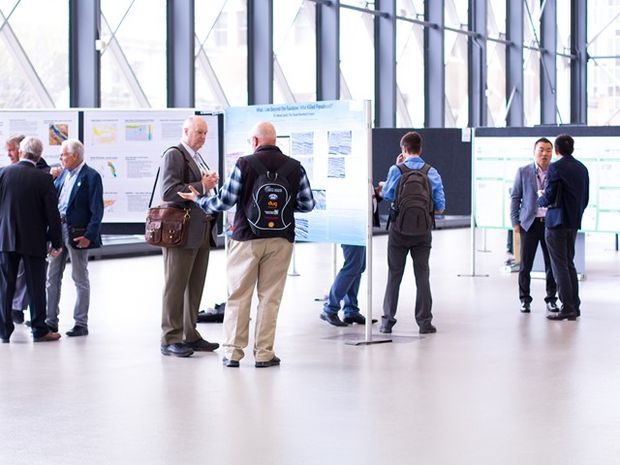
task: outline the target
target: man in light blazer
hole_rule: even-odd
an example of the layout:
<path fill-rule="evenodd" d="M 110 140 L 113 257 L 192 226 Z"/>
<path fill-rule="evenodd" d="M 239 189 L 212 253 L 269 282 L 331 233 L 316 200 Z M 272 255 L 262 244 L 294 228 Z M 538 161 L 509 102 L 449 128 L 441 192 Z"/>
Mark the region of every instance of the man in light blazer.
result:
<path fill-rule="evenodd" d="M 546 280 L 546 295 L 545 299 L 547 312 L 559 312 L 556 302 L 557 298 L 557 286 L 552 271 L 550 258 L 545 238 L 545 221 L 547 209 L 536 206 L 538 192 L 545 188 L 545 180 L 552 156 L 553 146 L 547 138 L 540 138 L 535 142 L 534 151 L 534 162 L 518 169 L 511 193 L 510 215 L 514 233 L 520 235 L 520 264 L 518 280 L 519 284 L 519 298 L 521 302 L 521 312 L 528 314 L 531 310 L 530 275 L 539 243 L 543 252 Z"/>
<path fill-rule="evenodd" d="M 195 351 L 212 351 L 218 348 L 219 344 L 205 341 L 196 328 L 198 311 L 202 297 L 208 264 L 210 247 L 215 245 L 215 239 L 217 234 L 216 217 L 205 213 L 192 202 L 185 202 L 178 196 L 177 192 L 190 192 L 189 186 L 193 187 L 202 194 L 207 194 L 217 183 L 217 175 L 208 168 L 202 157 L 198 152 L 205 143 L 208 127 L 206 121 L 198 116 L 191 116 L 183 124 L 182 140 L 179 145 L 168 149 L 163 155 L 160 169 L 161 175 L 161 197 L 164 202 L 176 203 L 190 209 L 189 231 L 186 246 L 178 248 L 163 248 L 164 270 L 164 284 L 162 300 L 162 321 L 161 354 L 187 358 Z"/>
<path fill-rule="evenodd" d="M 50 330 L 45 323 L 46 302 L 45 287 L 45 269 L 48 252 L 48 241 L 52 242 L 50 256 L 58 255 L 62 247 L 61 236 L 61 225 L 53 182 L 50 175 L 36 168 L 36 164 L 40 157 L 43 149 L 42 141 L 33 137 L 26 137 L 20 142 L 19 155 L 20 161 L 0 170 L 0 338 L 3 343 L 8 343 L 14 330 L 14 325 L 11 314 L 19 263 L 23 261 L 30 304 L 31 328 L 35 342 L 55 341 L 61 337 L 58 333 Z"/>
<path fill-rule="evenodd" d="M 99 173 L 84 162 L 84 145 L 78 139 L 67 139 L 61 145 L 61 160 L 62 168 L 54 168 L 51 174 L 57 176 L 54 183 L 58 196 L 58 206 L 62 223 L 62 234 L 64 246 L 62 253 L 49 262 L 47 278 L 47 317 L 46 322 L 50 328 L 57 330 L 59 322 L 58 316 L 63 274 L 68 258 L 71 262 L 72 276 L 76 289 L 76 300 L 73 313 L 74 327 L 65 334 L 71 337 L 88 336 L 88 315 L 90 300 L 90 285 L 88 273 L 88 249 L 101 247 L 101 224 L 104 212 L 102 179 Z"/>

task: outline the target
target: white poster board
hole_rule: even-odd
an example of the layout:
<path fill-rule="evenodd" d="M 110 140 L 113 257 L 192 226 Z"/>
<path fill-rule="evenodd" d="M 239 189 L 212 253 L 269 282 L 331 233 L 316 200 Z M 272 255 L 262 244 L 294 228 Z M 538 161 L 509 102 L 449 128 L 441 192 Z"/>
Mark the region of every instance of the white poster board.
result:
<path fill-rule="evenodd" d="M 102 176 L 104 189 L 104 223 L 143 223 L 162 154 L 167 148 L 178 144 L 181 139 L 183 122 L 188 117 L 195 114 L 194 109 L 167 109 L 165 110 L 146 110 L 120 111 L 89 110 L 84 112 L 84 133 L 85 157 L 88 165 L 96 169 Z M 219 170 L 219 132 L 217 115 L 203 115 L 209 126 L 209 131 L 205 145 L 200 151 L 210 168 L 215 170 Z M 159 193 L 156 189 L 153 205 L 159 203 Z"/>
<path fill-rule="evenodd" d="M 316 203 L 315 209 L 311 213 L 296 214 L 296 241 L 330 242 L 365 246 L 367 239 L 369 194 L 370 113 L 367 101 L 348 101 L 342 100 L 304 103 L 266 105 L 232 108 L 225 110 L 225 174 L 227 178 L 238 157 L 252 153 L 247 139 L 253 126 L 260 121 L 270 121 L 275 125 L 278 145 L 284 153 L 300 161 L 307 173 Z M 231 224 L 234 212 L 228 212 L 226 224 Z"/>
<path fill-rule="evenodd" d="M 4 144 L 8 138 L 17 135 L 31 136 L 39 138 L 43 143 L 43 157 L 49 165 L 59 164 L 60 145 L 66 138 L 79 138 L 78 110 L 53 110 L 49 111 L 25 110 L 2 110 L 0 114 L 0 140 L 4 151 Z M 10 162 L 5 150 L 0 160 L 0 167 L 7 166 Z"/>
<path fill-rule="evenodd" d="M 476 135 L 473 146 L 473 209 L 476 227 L 489 228 L 512 228 L 510 217 L 510 193 L 518 167 L 533 162 L 534 141 L 544 136 L 484 137 Z M 575 135 L 575 149 L 574 156 L 588 168 L 590 181 L 589 204 L 584 213 L 582 221 L 582 232 L 620 232 L 620 136 L 591 136 Z M 545 135 L 552 143 L 555 135 Z"/>

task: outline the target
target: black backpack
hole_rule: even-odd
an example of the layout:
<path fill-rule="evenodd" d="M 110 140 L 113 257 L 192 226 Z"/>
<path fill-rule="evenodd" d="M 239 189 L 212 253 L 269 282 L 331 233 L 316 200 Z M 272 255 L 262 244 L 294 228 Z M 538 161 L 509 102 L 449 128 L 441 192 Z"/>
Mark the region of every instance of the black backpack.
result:
<path fill-rule="evenodd" d="M 426 162 L 421 169 L 411 169 L 403 164 L 397 165 L 401 173 L 396 189 L 395 198 L 390 208 L 390 215 L 389 220 L 394 231 L 402 235 L 411 236 L 424 234 L 432 230 L 434 226 L 434 205 L 432 197 L 432 191 L 428 177 L 428 173 L 431 167 Z"/>
<path fill-rule="evenodd" d="M 261 238 L 278 237 L 286 237 L 289 229 L 294 227 L 294 197 L 287 177 L 299 164 L 293 159 L 288 159 L 276 172 L 270 172 L 255 155 L 245 157 L 250 166 L 255 172 L 257 176 L 253 184 L 251 197 L 243 209 L 253 234 Z"/>

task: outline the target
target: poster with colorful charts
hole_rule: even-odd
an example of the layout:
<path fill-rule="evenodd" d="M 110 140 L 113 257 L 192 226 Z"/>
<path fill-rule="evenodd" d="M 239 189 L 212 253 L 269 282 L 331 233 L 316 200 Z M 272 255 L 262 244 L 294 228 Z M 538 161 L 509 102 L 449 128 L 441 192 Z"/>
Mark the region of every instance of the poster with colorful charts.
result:
<path fill-rule="evenodd" d="M 8 165 L 10 162 L 4 149 L 4 145 L 7 139 L 17 135 L 38 137 L 43 143 L 43 157 L 49 165 L 59 164 L 60 145 L 66 138 L 79 138 L 78 110 L 0 110 L 0 140 L 4 151 L 0 160 L 0 167 Z"/>
<path fill-rule="evenodd" d="M 162 155 L 167 148 L 178 144 L 181 140 L 183 123 L 186 118 L 195 114 L 194 109 L 168 109 L 164 110 L 85 110 L 83 118 L 85 157 L 88 164 L 99 171 L 103 179 L 104 191 L 104 223 L 140 223 L 144 221 Z M 214 114 L 200 115 L 208 122 L 209 130 L 206 142 L 200 152 L 211 169 L 218 170 L 220 149 L 218 116 Z M 156 188 L 153 204 L 159 203 L 160 199 L 159 190 Z"/>

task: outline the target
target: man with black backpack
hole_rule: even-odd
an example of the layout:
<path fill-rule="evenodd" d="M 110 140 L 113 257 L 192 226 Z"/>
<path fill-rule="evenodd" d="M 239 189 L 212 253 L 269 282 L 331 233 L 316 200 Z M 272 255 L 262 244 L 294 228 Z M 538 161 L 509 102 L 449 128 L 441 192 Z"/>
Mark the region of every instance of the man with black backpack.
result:
<path fill-rule="evenodd" d="M 391 201 L 388 243 L 388 279 L 384 298 L 382 322 L 380 332 L 391 333 L 396 321 L 395 317 L 398 304 L 399 291 L 408 254 L 412 256 L 416 287 L 415 318 L 421 334 L 436 333 L 436 328 L 432 324 L 432 300 L 429 277 L 429 262 L 435 213 L 442 213 L 445 208 L 445 197 L 441 178 L 436 169 L 425 163 L 420 156 L 422 144 L 422 138 L 418 132 L 408 132 L 402 137 L 400 142 L 402 153 L 398 155 L 396 162 L 390 169 L 383 187 L 382 195 L 385 201 Z"/>
<path fill-rule="evenodd" d="M 248 343 L 251 302 L 254 289 L 258 291 L 258 304 L 255 325 L 254 357 L 256 368 L 276 366 L 281 364 L 273 349 L 277 317 L 292 254 L 295 231 L 294 211 L 309 212 L 314 208 L 315 203 L 305 170 L 299 162 L 283 154 L 276 145 L 276 134 L 274 126 L 269 122 L 260 122 L 253 129 L 249 140 L 255 153 L 238 159 L 229 177 L 218 194 L 210 197 L 202 196 L 193 188 L 191 194 L 179 193 L 185 200 L 192 200 L 207 213 L 227 210 L 236 205 L 236 211 L 228 243 L 227 270 L 228 297 L 224 317 L 224 366 L 237 368 Z"/>

